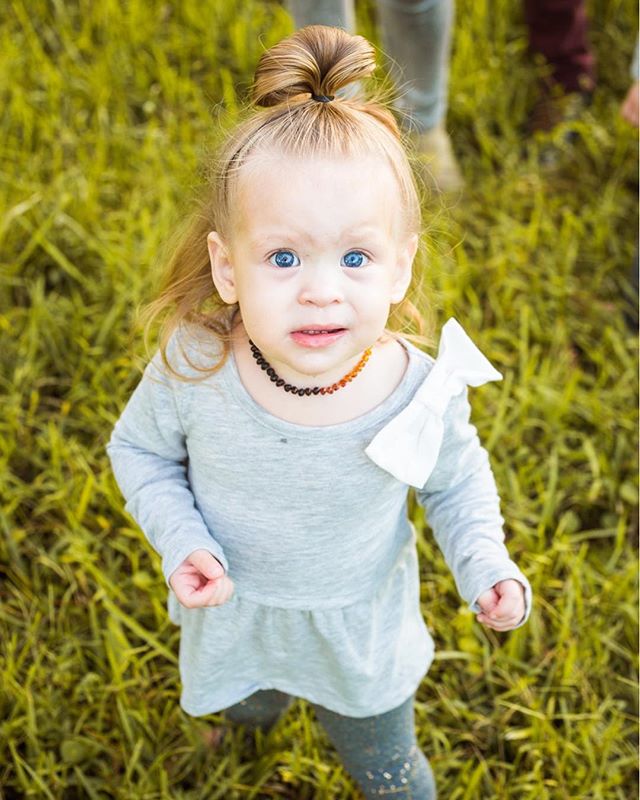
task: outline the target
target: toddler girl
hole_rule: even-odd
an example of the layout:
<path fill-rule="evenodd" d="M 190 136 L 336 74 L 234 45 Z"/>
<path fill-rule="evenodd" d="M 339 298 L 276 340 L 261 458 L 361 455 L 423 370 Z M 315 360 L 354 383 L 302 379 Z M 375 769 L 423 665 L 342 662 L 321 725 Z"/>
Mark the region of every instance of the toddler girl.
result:
<path fill-rule="evenodd" d="M 420 230 L 419 200 L 393 115 L 378 103 L 336 97 L 338 89 L 368 77 L 374 68 L 373 50 L 366 40 L 334 28 L 308 26 L 262 55 L 253 89 L 256 109 L 224 146 L 210 192 L 170 263 L 166 281 L 150 313 L 164 315 L 160 346 L 115 428 L 108 450 L 128 508 L 162 558 L 172 620 L 181 625 L 180 666 L 183 710 L 195 716 L 225 710 L 229 719 L 269 729 L 295 695 L 310 702 L 345 764 L 367 798 L 391 793 L 422 800 L 436 796 L 431 770 L 416 741 L 412 698 L 432 659 L 434 645 L 421 617 L 415 536 L 407 517 L 407 489 L 414 486 L 461 593 L 483 624 L 503 632 L 524 623 L 531 605 L 529 584 L 504 549 L 499 502 L 487 456 L 470 421 L 465 387 L 501 378 L 453 319 L 444 326 L 436 361 L 390 330 L 416 311 L 406 299 Z"/>

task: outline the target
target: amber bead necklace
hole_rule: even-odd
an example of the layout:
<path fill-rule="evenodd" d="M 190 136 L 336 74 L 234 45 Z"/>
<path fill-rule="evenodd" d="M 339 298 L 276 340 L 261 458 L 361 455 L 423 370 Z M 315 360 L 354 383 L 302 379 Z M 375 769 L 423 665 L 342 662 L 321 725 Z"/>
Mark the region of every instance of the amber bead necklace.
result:
<path fill-rule="evenodd" d="M 273 368 L 264 357 L 258 347 L 250 339 L 249 342 L 252 354 L 257 363 L 266 373 L 274 384 L 288 392 L 298 396 L 321 395 L 332 394 L 345 386 L 351 381 L 361 372 L 368 360 L 371 354 L 371 348 L 367 348 L 364 352 L 361 358 L 354 368 L 342 378 L 329 386 L 323 387 L 306 387 L 300 388 L 288 383 L 283 379 L 279 377 Z"/>

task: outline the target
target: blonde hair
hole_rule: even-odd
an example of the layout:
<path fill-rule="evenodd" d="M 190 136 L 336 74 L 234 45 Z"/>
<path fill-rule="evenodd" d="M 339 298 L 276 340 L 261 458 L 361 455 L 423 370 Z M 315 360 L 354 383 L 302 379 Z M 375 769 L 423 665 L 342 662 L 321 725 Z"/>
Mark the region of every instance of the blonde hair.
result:
<path fill-rule="evenodd" d="M 168 260 L 158 296 L 143 312 L 146 341 L 153 325 L 160 321 L 160 348 L 165 365 L 177 375 L 167 357 L 167 345 L 174 331 L 185 323 L 213 331 L 223 345 L 219 362 L 205 368 L 190 364 L 205 377 L 220 368 L 228 355 L 231 317 L 238 307 L 228 307 L 218 295 L 212 281 L 207 245 L 207 233 L 217 231 L 223 239 L 230 237 L 239 174 L 250 155 L 267 152 L 303 157 L 325 156 L 338 157 L 378 156 L 386 160 L 397 179 L 407 233 L 421 232 L 420 199 L 401 133 L 393 114 L 380 98 L 374 99 L 336 97 L 340 89 L 371 76 L 375 67 L 374 48 L 365 38 L 336 28 L 314 25 L 301 29 L 265 52 L 259 61 L 252 90 L 253 104 L 246 119 L 237 126 L 221 149 L 209 175 L 207 190 L 183 232 L 178 237 Z M 423 343 L 423 319 L 410 298 L 419 279 L 414 276 L 406 298 L 392 308 L 387 329 Z"/>

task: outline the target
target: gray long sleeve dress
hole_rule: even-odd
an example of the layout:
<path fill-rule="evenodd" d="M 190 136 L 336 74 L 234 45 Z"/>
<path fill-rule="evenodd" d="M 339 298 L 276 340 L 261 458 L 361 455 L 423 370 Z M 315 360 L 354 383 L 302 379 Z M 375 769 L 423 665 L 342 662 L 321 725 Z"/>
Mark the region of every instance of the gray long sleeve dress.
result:
<path fill-rule="evenodd" d="M 155 356 L 114 428 L 108 449 L 115 475 L 126 501 L 126 507 L 161 557 L 166 580 L 192 551 L 203 548 L 219 559 L 236 585 L 234 597 L 222 607 L 184 609 L 169 590 L 169 614 L 180 627 L 181 707 L 192 716 L 226 709 L 259 689 L 278 689 L 354 718 L 383 713 L 401 704 L 414 692 L 432 661 L 434 644 L 420 614 L 418 566 L 414 532 L 407 518 L 408 486 L 374 463 L 364 451 L 376 434 L 405 408 L 431 371 L 435 360 L 403 341 L 409 355 L 408 369 L 396 391 L 378 406 L 354 420 L 330 426 L 310 427 L 289 423 L 266 412 L 243 388 L 232 354 L 220 370 L 203 381 L 185 382 L 169 375 Z M 514 577 L 526 587 L 527 619 L 531 606 L 531 587 L 504 547 L 499 501 L 488 458 L 470 421 L 466 390 L 449 400 L 443 418 L 443 438 L 432 473 L 417 493 L 462 597 L 477 611 L 476 598 L 500 580 Z M 168 353 L 184 375 L 198 374 L 191 364 L 209 357 L 201 340 L 184 331 L 174 335 Z"/>

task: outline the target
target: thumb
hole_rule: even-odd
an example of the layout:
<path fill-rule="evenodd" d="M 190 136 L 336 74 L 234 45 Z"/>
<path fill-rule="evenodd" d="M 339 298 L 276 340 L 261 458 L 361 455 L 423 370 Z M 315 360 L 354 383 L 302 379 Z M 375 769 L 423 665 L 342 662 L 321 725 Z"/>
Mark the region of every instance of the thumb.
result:
<path fill-rule="evenodd" d="M 482 612 L 489 613 L 499 604 L 500 597 L 497 591 L 493 587 L 484 592 L 478 597 L 476 602 L 480 607 Z"/>
<path fill-rule="evenodd" d="M 216 580 L 224 575 L 224 569 L 220 562 L 207 550 L 195 550 L 189 557 L 189 561 L 203 576 L 209 580 Z"/>

